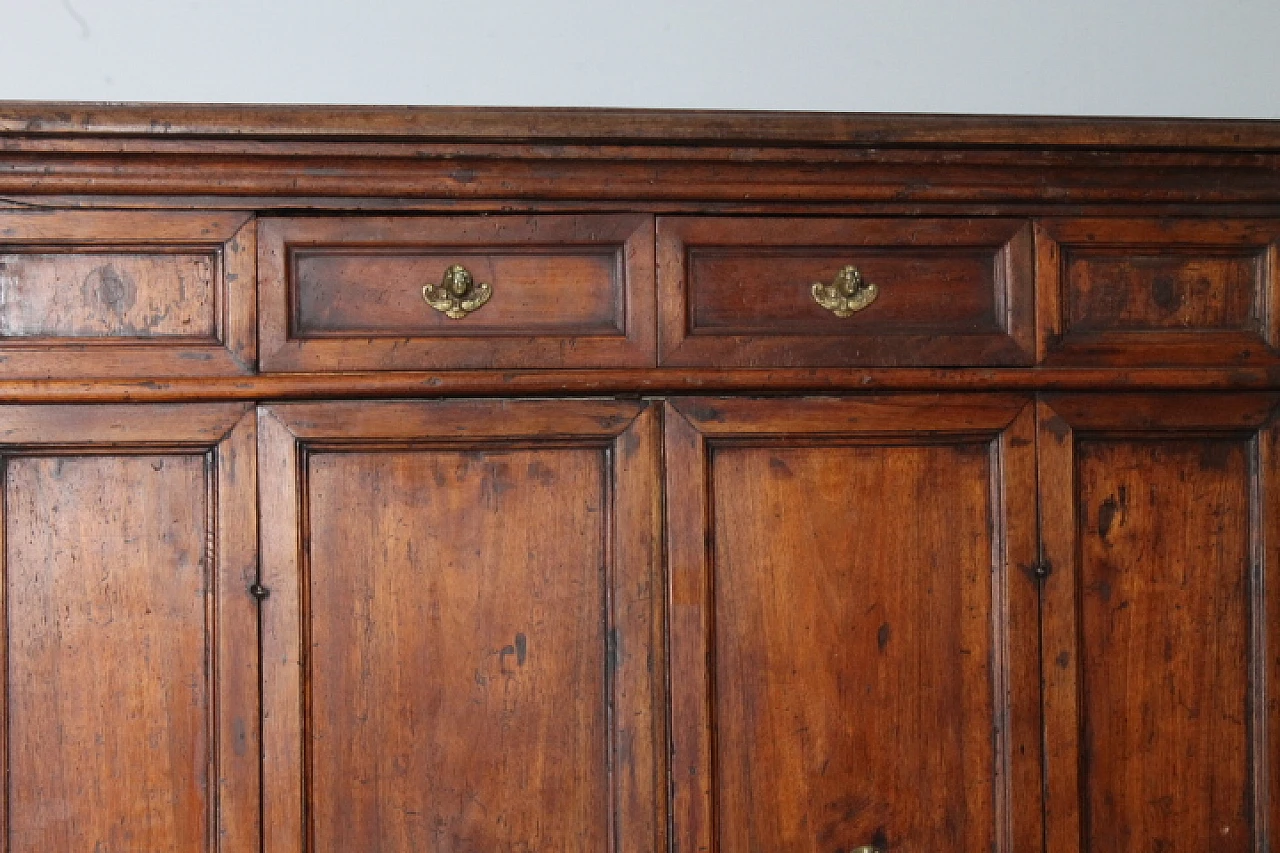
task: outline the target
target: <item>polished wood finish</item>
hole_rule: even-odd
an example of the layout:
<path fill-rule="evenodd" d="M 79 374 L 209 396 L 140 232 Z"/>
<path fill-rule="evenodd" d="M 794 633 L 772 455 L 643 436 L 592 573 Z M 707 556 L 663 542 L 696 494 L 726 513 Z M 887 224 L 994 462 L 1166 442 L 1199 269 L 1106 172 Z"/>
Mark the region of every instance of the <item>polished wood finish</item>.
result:
<path fill-rule="evenodd" d="M 323 140 L 377 139 L 510 140 L 604 144 L 648 140 L 653 142 L 787 144 L 884 146 L 939 145 L 1048 148 L 1097 147 L 1117 149 L 1264 150 L 1277 148 L 1276 122 L 1261 120 L 1222 120 L 933 115 L 778 112 L 552 108 L 403 107 L 258 105 L 215 106 L 191 104 L 154 105 L 65 102 L 0 102 L 0 131 L 9 136 L 97 136 L 101 137 Z"/>
<path fill-rule="evenodd" d="M 676 400 L 667 415 L 668 548 L 671 632 L 673 772 L 678 849 L 826 851 L 866 846 L 914 850 L 1029 850 L 1041 838 L 1036 581 L 1026 570 L 1035 560 L 1034 424 L 1028 399 L 1014 397 L 911 397 L 837 401 L 747 401 L 709 398 Z"/>
<path fill-rule="evenodd" d="M 267 851 L 526 849 L 641 851 L 664 847 L 664 764 L 658 560 L 658 435 L 655 409 L 640 404 L 600 402 L 285 405 L 263 409 L 264 528 L 278 531 L 278 541 L 264 544 L 263 578 L 273 592 L 264 609 Z"/>
<path fill-rule="evenodd" d="M 1280 514 L 1278 507 L 1280 123 L 571 110 L 0 104 L 0 530 L 5 544 L 0 833 L 11 851 L 612 851 L 616 853 L 940 853 L 1129 853 L 1280 850 Z M 495 288 L 489 303 L 460 321 L 441 317 L 421 296 L 455 262 Z M 809 291 L 849 263 L 881 289 L 867 309 L 838 320 Z"/>
<path fill-rule="evenodd" d="M 660 360 L 664 366 L 741 366 L 752 367 L 1030 364 L 1034 357 L 1034 281 L 1030 223 L 1016 220 L 736 219 L 662 217 L 658 225 L 658 272 L 661 303 Z M 878 286 L 878 298 L 859 313 L 841 319 L 816 303 L 810 289 L 814 282 L 828 284 L 844 265 L 855 265 L 865 280 Z"/>
<path fill-rule="evenodd" d="M 1073 219 L 1043 221 L 1037 231 L 1043 354 L 1056 363 L 1195 364 L 1276 363 L 1280 337 L 1280 241 L 1280 222 L 1244 220 L 1131 220 Z"/>
<path fill-rule="evenodd" d="M 251 217 L 240 212 L 0 212 L 0 370 L 6 378 L 173 376 L 242 374 L 251 371 L 255 362 L 255 233 Z"/>
<path fill-rule="evenodd" d="M 257 574 L 253 420 L 241 405 L 147 407 L 0 407 L 0 456 L 4 462 L 4 594 L 7 673 L 3 683 L 5 803 L 0 831 L 6 850 L 249 850 L 259 835 L 257 613 L 248 589 Z"/>
<path fill-rule="evenodd" d="M 654 361 L 653 222 L 646 216 L 517 217 L 498 216 L 407 219 L 263 220 L 261 237 L 263 370 L 329 370 L 651 366 Z M 494 291 L 488 303 L 462 319 L 447 318 L 424 302 L 423 285 L 439 285 L 448 266 L 461 263 Z"/>
<path fill-rule="evenodd" d="M 1273 686 L 1280 675 L 1280 654 L 1275 636 L 1277 513 L 1274 497 L 1276 429 L 1273 397 L 1206 398 L 1189 395 L 1176 398 L 1051 397 L 1041 404 L 1039 441 L 1044 554 L 1053 568 L 1044 587 L 1043 656 L 1047 758 L 1048 851 L 1267 850 L 1275 843 L 1277 704 Z"/>

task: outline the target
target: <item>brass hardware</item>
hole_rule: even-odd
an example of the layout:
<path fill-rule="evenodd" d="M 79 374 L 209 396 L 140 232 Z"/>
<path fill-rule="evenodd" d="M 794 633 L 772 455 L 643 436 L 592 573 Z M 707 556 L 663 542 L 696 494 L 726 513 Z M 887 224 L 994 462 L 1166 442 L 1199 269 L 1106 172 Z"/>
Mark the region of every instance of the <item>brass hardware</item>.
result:
<path fill-rule="evenodd" d="M 460 319 L 483 306 L 490 298 L 492 294 L 491 284 L 475 282 L 471 273 L 463 265 L 455 264 L 446 269 L 441 285 L 425 285 L 422 290 L 424 300 L 433 308 L 442 312 L 452 319 Z"/>
<path fill-rule="evenodd" d="M 870 845 L 865 845 L 850 850 L 849 853 L 883 853 L 883 851 L 878 847 Z"/>
<path fill-rule="evenodd" d="M 811 288 L 813 297 L 818 304 L 834 313 L 838 317 L 844 318 L 867 307 L 877 298 L 878 288 L 875 284 L 865 283 L 856 267 L 850 265 L 842 268 L 831 285 L 825 285 L 819 282 L 814 283 Z M 852 853 L 865 853 L 861 849 Z"/>

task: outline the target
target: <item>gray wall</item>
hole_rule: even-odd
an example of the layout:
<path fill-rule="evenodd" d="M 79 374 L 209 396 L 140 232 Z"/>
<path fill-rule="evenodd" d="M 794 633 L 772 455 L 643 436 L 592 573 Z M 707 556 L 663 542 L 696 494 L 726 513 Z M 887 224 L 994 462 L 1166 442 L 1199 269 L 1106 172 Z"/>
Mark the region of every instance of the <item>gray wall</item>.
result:
<path fill-rule="evenodd" d="M 720 0 L 656 0 L 622 3 L 605 0 L 355 0 L 0 0 L 0 99 L 626 106 L 819 110 L 1280 117 L 1280 0 Z"/>

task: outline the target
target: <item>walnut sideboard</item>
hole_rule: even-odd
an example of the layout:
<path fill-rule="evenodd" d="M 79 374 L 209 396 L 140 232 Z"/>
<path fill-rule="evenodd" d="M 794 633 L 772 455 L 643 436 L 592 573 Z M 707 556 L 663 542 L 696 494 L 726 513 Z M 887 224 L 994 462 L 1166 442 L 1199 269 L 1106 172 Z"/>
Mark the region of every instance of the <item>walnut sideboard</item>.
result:
<path fill-rule="evenodd" d="M 553 110 L 207 107 L 0 103 L 0 537 L 3 541 L 0 852 L 33 853 L 1280 853 L 1280 123 Z"/>

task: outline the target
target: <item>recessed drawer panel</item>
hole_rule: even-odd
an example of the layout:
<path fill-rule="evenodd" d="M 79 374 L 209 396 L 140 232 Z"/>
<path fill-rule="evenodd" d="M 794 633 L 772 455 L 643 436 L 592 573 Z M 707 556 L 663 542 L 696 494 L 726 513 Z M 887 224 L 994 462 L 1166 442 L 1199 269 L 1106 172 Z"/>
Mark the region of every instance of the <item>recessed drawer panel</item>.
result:
<path fill-rule="evenodd" d="M 663 364 L 736 366 L 981 365 L 1029 364 L 1033 357 L 1033 255 L 1030 223 L 1008 219 L 820 219 L 663 217 L 658 224 L 661 359 Z"/>
<path fill-rule="evenodd" d="M 652 366 L 654 362 L 653 219 L 638 215 L 593 216 L 491 216 L 264 220 L 261 243 L 263 368 L 268 371 Z"/>
<path fill-rule="evenodd" d="M 254 354 L 254 236 L 250 216 L 237 213 L 60 211 L 31 212 L 0 213 L 0 377 L 12 378 L 207 375 L 243 373 L 252 369 Z"/>
<path fill-rule="evenodd" d="M 1143 219 L 1046 220 L 1038 226 L 1037 241 L 1043 295 L 1040 321 L 1042 350 L 1048 362 L 1143 364 L 1255 363 L 1275 361 L 1280 331 L 1278 314 L 1271 306 L 1276 293 L 1278 221 Z"/>

